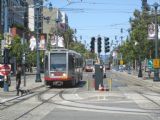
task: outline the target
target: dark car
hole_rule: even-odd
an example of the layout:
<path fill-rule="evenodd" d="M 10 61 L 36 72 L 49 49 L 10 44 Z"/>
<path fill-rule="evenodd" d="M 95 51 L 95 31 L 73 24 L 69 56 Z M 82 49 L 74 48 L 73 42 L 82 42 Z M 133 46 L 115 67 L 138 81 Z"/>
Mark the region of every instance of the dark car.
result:
<path fill-rule="evenodd" d="M 0 74 L 0 86 L 2 89 L 4 82 L 4 76 L 1 76 Z"/>
<path fill-rule="evenodd" d="M 3 88 L 4 84 L 4 76 L 0 75 L 0 87 Z M 11 84 L 11 79 L 9 75 L 8 77 L 8 86 L 12 85 Z"/>

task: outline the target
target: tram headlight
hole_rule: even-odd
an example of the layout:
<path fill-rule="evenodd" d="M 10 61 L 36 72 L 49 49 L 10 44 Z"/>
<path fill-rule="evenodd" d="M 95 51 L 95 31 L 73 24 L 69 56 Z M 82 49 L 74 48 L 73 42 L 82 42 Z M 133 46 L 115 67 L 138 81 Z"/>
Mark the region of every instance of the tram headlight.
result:
<path fill-rule="evenodd" d="M 54 73 L 51 73 L 51 76 L 54 77 Z"/>
<path fill-rule="evenodd" d="M 65 73 L 63 73 L 63 77 L 66 77 L 68 75 Z"/>

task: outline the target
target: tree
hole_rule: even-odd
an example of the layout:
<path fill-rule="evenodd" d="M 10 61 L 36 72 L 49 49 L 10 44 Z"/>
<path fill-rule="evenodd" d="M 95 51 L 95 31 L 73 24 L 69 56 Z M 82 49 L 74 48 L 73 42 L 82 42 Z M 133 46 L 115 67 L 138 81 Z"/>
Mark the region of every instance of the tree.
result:
<path fill-rule="evenodd" d="M 73 30 L 69 28 L 62 34 L 62 35 L 64 39 L 65 48 L 71 49 L 70 48 L 72 47 L 70 43 L 75 42 L 73 40 L 74 34 Z"/>
<path fill-rule="evenodd" d="M 23 51 L 24 48 L 21 43 L 21 39 L 17 34 L 13 39 L 13 40 L 10 50 L 10 55 L 11 57 L 16 56 L 16 61 L 19 63 L 21 63 Z"/>
<path fill-rule="evenodd" d="M 135 10 L 133 14 L 134 15 L 134 19 L 130 19 L 131 29 L 131 33 L 129 38 L 125 44 L 121 46 L 120 47 L 120 51 L 123 55 L 123 57 L 128 63 L 128 61 L 133 60 L 133 61 L 139 59 L 139 57 L 143 60 L 150 57 L 149 50 L 154 51 L 153 49 L 154 43 L 153 41 L 149 41 L 147 38 L 148 34 L 148 23 L 149 25 L 152 21 L 153 23 L 152 15 L 148 13 L 147 9 L 143 9 L 143 10 L 141 13 L 139 10 Z"/>

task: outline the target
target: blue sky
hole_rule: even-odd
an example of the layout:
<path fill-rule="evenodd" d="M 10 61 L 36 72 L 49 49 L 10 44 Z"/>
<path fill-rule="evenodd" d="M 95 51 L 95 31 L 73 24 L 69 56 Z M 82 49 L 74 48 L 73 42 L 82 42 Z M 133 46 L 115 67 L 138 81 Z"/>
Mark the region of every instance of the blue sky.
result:
<path fill-rule="evenodd" d="M 128 22 L 130 17 L 133 17 L 133 13 L 135 9 L 137 9 L 141 10 L 141 0 L 82 0 L 82 3 L 81 0 L 68 0 L 74 2 L 69 5 L 68 4 L 67 0 L 47 0 L 51 2 L 53 2 L 52 3 L 54 7 L 63 8 L 67 15 L 69 20 L 69 23 L 70 27 L 77 30 L 76 36 L 80 41 L 80 36 L 82 36 L 82 42 L 83 44 L 85 40 L 88 44 L 88 48 L 90 45 L 90 40 L 92 36 L 96 36 L 95 37 L 99 35 L 103 37 L 109 37 L 111 42 L 111 40 L 115 40 L 115 36 L 117 36 L 117 40 L 120 41 L 120 37 L 123 36 L 124 40 L 128 34 L 127 30 L 130 28 L 129 22 Z M 160 0 L 148 0 L 148 3 L 151 5 L 155 3 L 156 2 L 160 3 Z M 120 32 L 121 28 L 123 28 L 123 33 Z"/>

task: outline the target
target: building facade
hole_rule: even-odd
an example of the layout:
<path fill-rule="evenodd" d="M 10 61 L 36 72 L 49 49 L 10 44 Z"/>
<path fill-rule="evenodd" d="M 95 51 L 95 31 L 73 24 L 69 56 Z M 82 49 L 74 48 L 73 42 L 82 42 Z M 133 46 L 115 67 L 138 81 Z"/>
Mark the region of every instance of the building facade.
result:
<path fill-rule="evenodd" d="M 0 5 L 0 32 L 1 34 L 3 30 L 3 26 L 2 21 L 3 23 L 2 18 L 3 14 L 2 13 L 2 0 L 1 0 Z"/>
<path fill-rule="evenodd" d="M 43 1 L 41 0 L 26 0 L 26 1 L 28 4 L 28 27 L 30 30 L 31 31 L 36 31 L 38 29 L 40 34 L 41 33 L 42 33 L 43 26 L 42 28 L 43 21 L 42 16 L 43 18 L 42 10 L 43 12 Z M 38 9 L 37 7 L 36 9 L 37 5 L 37 2 L 39 5 Z M 37 19 L 37 11 L 38 13 L 38 20 Z M 37 20 L 38 22 L 37 24 Z"/>
<path fill-rule="evenodd" d="M 1 27 L 0 32 L 3 33 L 4 31 L 4 22 L 5 24 L 4 20 L 7 19 L 7 31 L 10 32 L 10 28 L 14 27 L 12 26 L 17 26 L 22 28 L 23 27 L 27 27 L 28 25 L 28 21 L 24 18 L 27 16 L 28 12 L 26 11 L 27 5 L 26 1 L 22 0 L 1 0 L 0 7 L 0 27 L 1 25 L 0 29 Z M 4 4 L 7 3 L 7 6 Z M 7 12 L 5 10 L 6 8 Z"/>
<path fill-rule="evenodd" d="M 65 12 L 61 12 L 62 15 L 61 20 L 62 18 L 61 25 L 62 29 L 66 30 L 68 27 L 68 17 Z"/>
<path fill-rule="evenodd" d="M 29 28 L 29 29 L 31 32 L 39 30 L 39 33 L 52 34 L 59 30 L 61 31 L 65 31 L 68 27 L 68 19 L 67 15 L 63 12 L 56 8 L 50 9 L 46 7 L 43 7 L 43 2 L 42 0 L 1 0 L 0 5 L 0 33 L 4 33 L 4 25 L 5 13 L 4 8 L 5 10 L 5 4 L 3 4 L 7 1 L 7 9 L 8 13 L 7 15 L 8 25 L 7 31 L 10 32 L 10 28 L 15 27 L 25 28 Z M 36 8 L 37 2 L 39 3 L 40 7 Z M 14 33 L 16 31 L 17 33 L 17 30 L 13 29 Z M 39 14 L 37 18 L 37 10 Z"/>
<path fill-rule="evenodd" d="M 49 34 L 53 34 L 57 32 L 56 31 L 60 30 L 61 31 L 65 31 L 68 27 L 68 19 L 67 15 L 63 12 L 62 13 L 59 9 L 55 8 L 52 8 L 54 9 L 50 10 L 47 8 L 43 8 L 43 18 L 44 16 L 43 23 L 43 33 Z"/>

